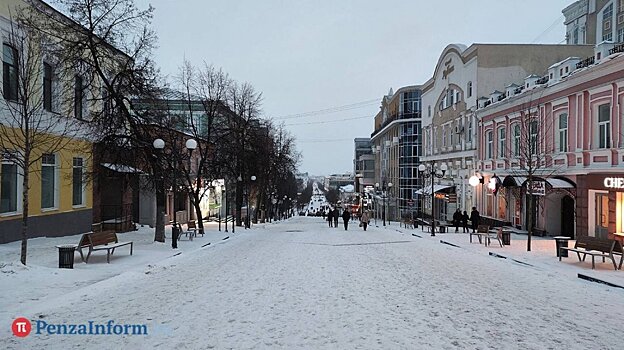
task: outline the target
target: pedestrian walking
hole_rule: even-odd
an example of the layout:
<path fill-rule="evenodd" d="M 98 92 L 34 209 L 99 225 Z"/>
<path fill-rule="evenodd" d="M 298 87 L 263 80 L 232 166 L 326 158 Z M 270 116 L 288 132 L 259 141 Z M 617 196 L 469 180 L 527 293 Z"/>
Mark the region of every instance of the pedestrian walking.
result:
<path fill-rule="evenodd" d="M 455 227 L 456 230 L 455 231 L 456 233 L 459 232 L 458 230 L 461 223 L 462 215 L 461 211 L 458 207 L 453 215 L 453 223 Z"/>
<path fill-rule="evenodd" d="M 351 213 L 345 208 L 342 214 L 342 216 L 344 223 L 344 227 L 346 231 L 348 228 L 348 223 L 351 218 Z"/>
<path fill-rule="evenodd" d="M 470 219 L 472 226 L 473 233 L 477 231 L 476 230 L 479 224 L 480 224 L 480 219 L 481 221 L 480 215 L 476 207 L 473 207 L 470 215 Z"/>
<path fill-rule="evenodd" d="M 333 227 L 333 210 L 329 209 L 327 215 L 327 222 L 328 220 L 329 227 Z"/>
<path fill-rule="evenodd" d="M 333 212 L 334 226 L 336 229 L 338 226 L 338 222 L 340 215 L 340 213 L 339 208 L 336 207 Z"/>
<path fill-rule="evenodd" d="M 369 218 L 368 211 L 363 211 L 363 212 L 360 218 L 361 227 L 363 227 L 363 230 L 366 231 L 370 219 Z"/>
<path fill-rule="evenodd" d="M 462 217 L 461 222 L 462 220 L 463 233 L 467 233 L 469 232 L 468 225 L 469 216 L 467 213 L 467 211 L 463 211 Z"/>

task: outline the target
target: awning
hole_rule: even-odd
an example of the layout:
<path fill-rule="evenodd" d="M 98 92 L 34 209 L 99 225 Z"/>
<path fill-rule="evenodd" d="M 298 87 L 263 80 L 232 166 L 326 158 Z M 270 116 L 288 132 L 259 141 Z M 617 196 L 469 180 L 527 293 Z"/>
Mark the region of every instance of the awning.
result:
<path fill-rule="evenodd" d="M 517 176 L 506 176 L 503 181 L 503 187 L 521 187 L 527 181 L 527 177 Z"/>
<path fill-rule="evenodd" d="M 425 186 L 424 188 L 416 191 L 415 190 L 414 194 L 422 195 L 420 194 L 431 194 L 431 186 Z M 449 188 L 454 187 L 453 185 L 434 185 L 434 193 Z"/>
<path fill-rule="evenodd" d="M 142 173 L 144 172 L 140 170 L 126 165 L 118 164 L 105 163 L 101 163 L 101 165 L 113 171 L 121 173 Z"/>
<path fill-rule="evenodd" d="M 568 188 L 575 188 L 575 186 L 571 183 L 565 180 L 556 178 L 550 178 L 545 180 L 551 185 L 553 189 Z"/>

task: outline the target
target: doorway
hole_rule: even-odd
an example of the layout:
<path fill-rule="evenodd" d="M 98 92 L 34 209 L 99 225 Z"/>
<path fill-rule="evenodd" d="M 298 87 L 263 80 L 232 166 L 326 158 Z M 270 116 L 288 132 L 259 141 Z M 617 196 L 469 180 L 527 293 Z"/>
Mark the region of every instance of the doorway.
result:
<path fill-rule="evenodd" d="M 608 193 L 596 193 L 596 197 L 595 216 L 596 220 L 595 233 L 595 237 L 607 239 L 608 237 L 609 210 L 608 206 L 609 202 Z"/>
<path fill-rule="evenodd" d="M 574 235 L 575 207 L 574 199 L 570 196 L 564 196 L 561 200 L 561 216 L 560 214 L 561 222 L 561 230 L 560 235 L 572 238 L 570 239 L 574 239 Z"/>

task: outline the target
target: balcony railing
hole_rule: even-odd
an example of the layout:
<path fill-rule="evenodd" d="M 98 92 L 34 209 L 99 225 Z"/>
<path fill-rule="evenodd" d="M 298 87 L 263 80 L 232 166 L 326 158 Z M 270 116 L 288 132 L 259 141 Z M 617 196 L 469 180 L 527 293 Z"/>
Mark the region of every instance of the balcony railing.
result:
<path fill-rule="evenodd" d="M 545 76 L 541 78 L 536 81 L 536 84 L 544 84 L 548 82 L 549 81 L 549 77 L 547 76 Z"/>
<path fill-rule="evenodd" d="M 609 55 L 615 54 L 616 53 L 620 53 L 624 52 L 624 44 L 621 44 L 617 45 L 613 48 L 609 50 Z"/>
<path fill-rule="evenodd" d="M 422 113 L 418 112 L 412 112 L 410 113 L 401 113 L 393 115 L 388 117 L 389 118 L 378 127 L 371 135 L 371 137 L 373 137 L 386 127 L 388 125 L 394 121 L 397 120 L 403 119 L 420 118 Z"/>
<path fill-rule="evenodd" d="M 596 57 L 592 56 L 581 61 L 576 64 L 576 69 L 580 69 L 594 64 L 595 60 L 595 58 Z"/>

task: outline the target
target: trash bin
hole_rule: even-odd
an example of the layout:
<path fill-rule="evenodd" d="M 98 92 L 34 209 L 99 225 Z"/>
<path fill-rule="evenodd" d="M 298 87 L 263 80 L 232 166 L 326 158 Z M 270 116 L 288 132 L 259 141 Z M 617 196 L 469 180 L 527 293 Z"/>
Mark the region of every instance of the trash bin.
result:
<path fill-rule="evenodd" d="M 568 247 L 568 242 L 570 239 L 570 237 L 564 236 L 557 236 L 552 238 L 556 239 L 555 240 L 556 244 L 556 256 L 559 257 L 568 257 L 568 251 L 566 250 L 560 250 L 561 247 Z"/>
<path fill-rule="evenodd" d="M 503 245 L 510 245 L 510 235 L 511 233 L 512 232 L 503 230 L 502 233 L 502 241 Z"/>
<path fill-rule="evenodd" d="M 74 259 L 74 253 L 77 245 L 69 244 L 71 245 L 60 245 L 56 246 L 59 251 L 59 268 L 66 268 L 73 269 Z"/>

